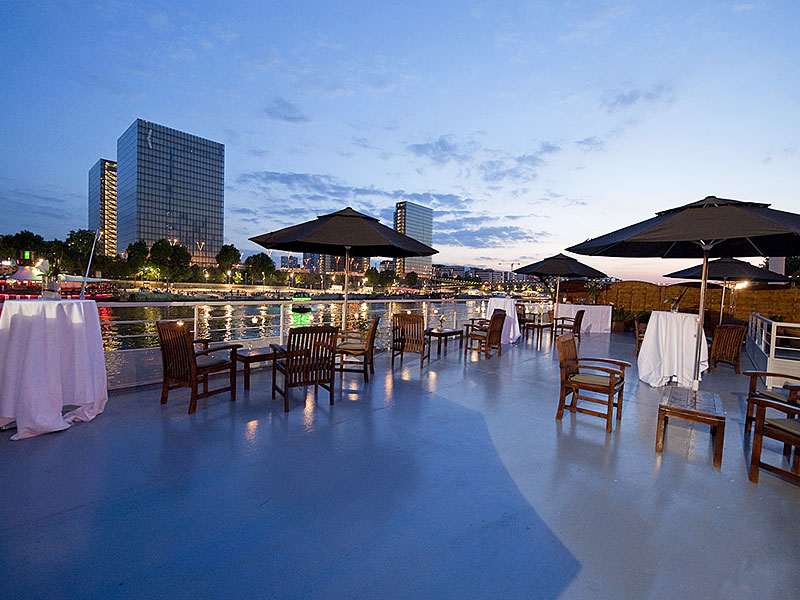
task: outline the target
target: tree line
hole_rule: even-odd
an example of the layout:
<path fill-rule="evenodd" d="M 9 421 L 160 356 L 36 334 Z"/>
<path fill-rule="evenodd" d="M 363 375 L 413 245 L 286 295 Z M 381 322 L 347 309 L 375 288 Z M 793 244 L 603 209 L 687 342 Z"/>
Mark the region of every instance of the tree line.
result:
<path fill-rule="evenodd" d="M 92 274 L 99 271 L 103 277 L 111 279 L 138 279 L 171 282 L 209 282 L 214 283 L 241 282 L 246 279 L 248 283 L 267 285 L 282 285 L 286 284 L 287 274 L 276 269 L 273 260 L 265 253 L 254 254 L 241 263 L 241 252 L 232 244 L 223 245 L 216 256 L 216 266 L 206 267 L 191 264 L 191 254 L 185 245 L 171 243 L 165 239 L 161 239 L 149 246 L 143 241 L 137 241 L 128 246 L 124 255 L 106 256 L 95 251 L 92 267 Z M 23 250 L 30 250 L 37 259 L 46 259 L 50 266 L 48 275 L 54 276 L 61 273 L 83 275 L 86 269 L 95 235 L 95 231 L 80 229 L 69 232 L 65 240 L 45 240 L 42 236 L 26 230 L 14 234 L 0 235 L 0 258 L 21 258 Z M 234 265 L 241 266 L 234 270 Z"/>

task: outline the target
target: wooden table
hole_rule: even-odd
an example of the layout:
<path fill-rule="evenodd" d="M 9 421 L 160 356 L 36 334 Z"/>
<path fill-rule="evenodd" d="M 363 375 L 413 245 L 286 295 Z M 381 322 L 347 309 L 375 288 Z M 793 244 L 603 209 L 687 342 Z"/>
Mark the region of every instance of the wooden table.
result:
<path fill-rule="evenodd" d="M 445 329 L 435 328 L 427 331 L 426 334 L 437 339 L 437 356 L 441 354 L 442 340 L 444 339 L 445 349 L 446 351 L 448 338 L 453 337 L 459 338 L 459 348 L 463 348 L 463 330 L 459 329 Z"/>
<path fill-rule="evenodd" d="M 710 425 L 710 431 L 715 440 L 714 459 L 714 467 L 721 468 L 724 440 L 725 424 L 726 420 L 722 409 L 719 395 L 709 392 L 702 391 L 694 392 L 687 388 L 671 386 L 665 392 L 659 405 L 656 438 L 656 452 L 662 452 L 666 425 L 669 417 L 673 417 L 704 424 Z"/>
<path fill-rule="evenodd" d="M 249 391 L 250 385 L 250 368 L 252 363 L 271 361 L 274 359 L 274 354 L 269 347 L 264 347 L 260 348 L 251 348 L 247 349 L 241 348 L 237 350 L 236 361 L 244 364 L 244 389 Z"/>

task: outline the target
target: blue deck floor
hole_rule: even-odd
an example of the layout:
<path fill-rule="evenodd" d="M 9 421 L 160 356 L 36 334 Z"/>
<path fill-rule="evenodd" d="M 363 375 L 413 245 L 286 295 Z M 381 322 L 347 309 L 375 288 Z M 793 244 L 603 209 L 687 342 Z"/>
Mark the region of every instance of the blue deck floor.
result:
<path fill-rule="evenodd" d="M 749 447 L 742 432 L 747 380 L 724 365 L 705 377 L 701 388 L 719 392 L 728 417 L 722 470 L 712 467 L 713 447 L 707 426 L 670 422 L 663 454 L 654 453 L 656 414 L 661 392 L 637 380 L 635 366 L 628 379 L 623 420 L 607 436 L 602 419 L 568 413 L 560 424 L 554 420 L 558 391 L 557 358 L 546 334 L 543 348 L 521 341 L 488 360 L 466 359 L 454 347 L 421 370 L 415 356 L 391 371 L 388 354 L 377 355 L 375 379 L 365 386 L 358 374 L 347 374 L 330 407 L 325 392 L 317 400 L 295 388 L 290 414 L 269 397 L 269 370 L 254 371 L 252 388 L 232 404 L 222 394 L 200 401 L 196 415 L 187 415 L 188 392 L 173 392 L 169 405 L 160 406 L 157 386 L 112 393 L 106 411 L 94 421 L 54 434 L 11 443 L 11 431 L 0 435 L 0 589 L 4 598 L 221 598 L 714 598 L 795 597 L 800 589 L 800 488 L 763 471 L 758 485 L 747 482 Z M 585 335 L 580 354 L 634 360 L 632 334 Z M 766 454 L 780 462 L 780 446 L 766 443 Z"/>

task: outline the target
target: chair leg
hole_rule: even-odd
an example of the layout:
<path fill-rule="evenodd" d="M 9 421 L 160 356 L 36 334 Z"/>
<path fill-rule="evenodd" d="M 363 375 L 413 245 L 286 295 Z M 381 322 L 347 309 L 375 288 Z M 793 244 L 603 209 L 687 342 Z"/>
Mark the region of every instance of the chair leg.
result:
<path fill-rule="evenodd" d="M 276 390 L 277 386 L 276 383 L 277 369 L 275 364 L 273 361 L 272 378 L 272 399 L 274 400 L 276 397 Z"/>
<path fill-rule="evenodd" d="M 165 378 L 162 384 L 162 390 L 160 403 L 162 404 L 166 404 L 167 403 L 169 388 L 169 384 L 167 379 Z"/>
<path fill-rule="evenodd" d="M 623 394 L 623 389 L 621 388 L 618 394 L 617 416 L 617 420 L 621 420 L 622 416 Z"/>
<path fill-rule="evenodd" d="M 332 380 L 328 382 L 329 398 L 330 396 L 329 402 L 332 407 L 334 404 L 334 391 L 333 378 Z"/>
<path fill-rule="evenodd" d="M 236 363 L 234 360 L 231 365 L 230 372 L 231 402 L 235 402 L 236 398 Z"/>
<path fill-rule="evenodd" d="M 613 390 L 608 396 L 607 402 L 606 431 L 607 433 L 611 433 L 612 429 L 613 418 L 614 408 L 614 395 Z"/>
<path fill-rule="evenodd" d="M 766 408 L 760 407 L 757 409 L 755 431 L 752 445 L 751 456 L 751 461 L 749 475 L 749 480 L 754 483 L 758 483 L 759 475 L 759 469 L 763 437 L 763 430 Z"/>
<path fill-rule="evenodd" d="M 744 430 L 746 435 L 749 435 L 754 419 L 754 404 L 747 402 L 747 406 L 745 420 L 745 426 Z"/>
<path fill-rule="evenodd" d="M 369 375 L 368 360 L 366 356 L 364 356 L 363 363 L 363 372 L 365 384 L 369 382 Z"/>
<path fill-rule="evenodd" d="M 559 403 L 556 416 L 556 420 L 562 420 L 564 411 L 565 410 L 565 406 L 567 390 L 566 386 L 562 385 L 561 387 L 560 394 Z"/>
<path fill-rule="evenodd" d="M 197 383 L 196 381 L 192 383 L 191 390 L 190 403 L 189 407 L 188 414 L 194 414 L 196 410 L 197 403 L 198 397 Z"/>

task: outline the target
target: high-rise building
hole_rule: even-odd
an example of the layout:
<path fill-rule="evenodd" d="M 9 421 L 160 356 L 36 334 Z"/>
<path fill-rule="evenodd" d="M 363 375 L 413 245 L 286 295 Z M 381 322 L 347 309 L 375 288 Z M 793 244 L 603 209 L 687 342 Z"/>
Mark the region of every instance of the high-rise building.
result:
<path fill-rule="evenodd" d="M 324 269 L 326 273 L 343 273 L 345 270 L 345 256 L 322 255 Z M 370 266 L 370 257 L 350 257 L 350 267 L 349 271 L 352 273 L 364 273 Z"/>
<path fill-rule="evenodd" d="M 303 267 L 311 273 L 319 272 L 320 268 L 320 254 L 312 253 L 303 253 Z"/>
<path fill-rule="evenodd" d="M 117 140 L 117 204 L 118 208 L 117 245 L 119 253 L 124 252 L 128 245 L 140 239 L 149 245 L 160 239 L 185 245 L 191 254 L 193 263 L 203 266 L 213 265 L 223 242 L 224 188 L 224 145 L 213 141 L 143 120 L 138 118 Z"/>
<path fill-rule="evenodd" d="M 410 202 L 405 201 L 397 203 L 394 218 L 394 226 L 395 230 L 415 239 L 420 242 L 429 246 L 432 245 L 432 233 L 433 213 L 432 209 Z M 399 276 L 409 272 L 415 272 L 419 275 L 430 275 L 432 270 L 432 257 L 425 257 L 395 258 L 395 270 Z"/>
<path fill-rule="evenodd" d="M 282 255 L 280 259 L 280 268 L 285 270 L 286 269 L 300 269 L 300 264 L 297 257 L 293 255 Z"/>
<path fill-rule="evenodd" d="M 117 162 L 100 158 L 89 171 L 88 178 L 88 228 L 102 234 L 96 249 L 100 253 L 113 257 L 117 252 Z"/>

